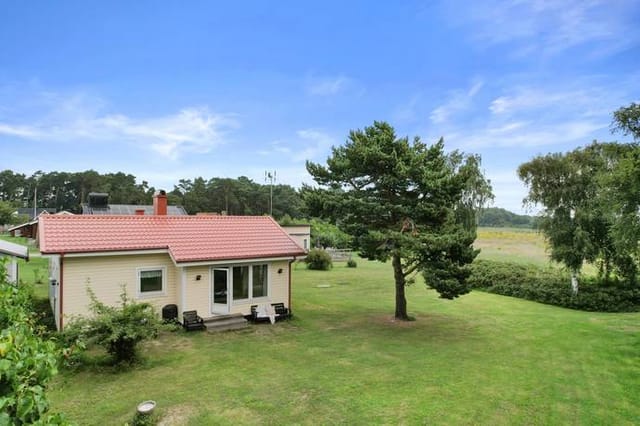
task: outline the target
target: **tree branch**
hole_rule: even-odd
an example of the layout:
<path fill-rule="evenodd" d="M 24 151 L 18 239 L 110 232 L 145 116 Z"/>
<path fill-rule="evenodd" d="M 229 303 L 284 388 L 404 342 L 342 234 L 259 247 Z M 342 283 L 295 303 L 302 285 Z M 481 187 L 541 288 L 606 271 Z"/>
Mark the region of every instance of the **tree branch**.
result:
<path fill-rule="evenodd" d="M 404 272 L 404 268 L 408 266 L 409 265 L 403 265 L 403 272 L 403 276 L 406 277 L 413 273 L 420 265 L 420 263 L 418 262 L 416 262 L 405 271 Z"/>

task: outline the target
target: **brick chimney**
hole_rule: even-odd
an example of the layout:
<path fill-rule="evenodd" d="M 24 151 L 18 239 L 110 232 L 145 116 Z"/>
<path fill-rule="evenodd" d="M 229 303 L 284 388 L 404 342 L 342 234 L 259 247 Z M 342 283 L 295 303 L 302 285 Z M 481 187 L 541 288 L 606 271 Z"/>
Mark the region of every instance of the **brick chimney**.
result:
<path fill-rule="evenodd" d="M 160 190 L 154 195 L 153 200 L 154 215 L 167 215 L 167 196 L 165 190 Z"/>

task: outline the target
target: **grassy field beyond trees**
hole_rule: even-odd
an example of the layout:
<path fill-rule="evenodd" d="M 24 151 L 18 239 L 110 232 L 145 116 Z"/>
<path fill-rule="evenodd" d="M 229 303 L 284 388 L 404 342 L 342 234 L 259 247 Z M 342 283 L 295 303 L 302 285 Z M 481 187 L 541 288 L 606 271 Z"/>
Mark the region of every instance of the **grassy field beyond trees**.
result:
<path fill-rule="evenodd" d="M 406 289 L 414 322 L 393 321 L 393 272 L 388 264 L 358 260 L 358 268 L 348 268 L 341 262 L 330 271 L 311 271 L 298 264 L 293 275 L 294 320 L 272 326 L 264 323 L 244 331 L 218 334 L 177 332 L 162 334 L 158 340 L 145 344 L 145 362 L 124 372 L 98 366 L 60 374 L 50 394 L 53 408 L 80 424 L 121 424 L 130 420 L 137 404 L 146 399 L 156 400 L 158 415 L 165 424 L 399 424 L 635 424 L 640 414 L 640 366 L 637 362 L 640 314 L 597 314 L 574 311 L 475 291 L 455 301 L 443 300 L 419 282 Z"/>

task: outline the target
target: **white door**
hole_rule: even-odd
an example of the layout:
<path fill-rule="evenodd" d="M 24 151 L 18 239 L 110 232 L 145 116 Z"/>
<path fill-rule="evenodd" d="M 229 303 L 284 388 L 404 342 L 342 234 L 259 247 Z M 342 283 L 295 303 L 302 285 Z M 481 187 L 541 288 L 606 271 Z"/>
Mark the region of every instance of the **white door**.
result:
<path fill-rule="evenodd" d="M 229 309 L 231 297 L 229 274 L 229 268 L 213 268 L 212 278 L 213 280 L 211 288 L 212 288 L 212 295 L 211 293 L 212 301 L 212 313 L 217 314 L 224 314 L 229 313 Z"/>

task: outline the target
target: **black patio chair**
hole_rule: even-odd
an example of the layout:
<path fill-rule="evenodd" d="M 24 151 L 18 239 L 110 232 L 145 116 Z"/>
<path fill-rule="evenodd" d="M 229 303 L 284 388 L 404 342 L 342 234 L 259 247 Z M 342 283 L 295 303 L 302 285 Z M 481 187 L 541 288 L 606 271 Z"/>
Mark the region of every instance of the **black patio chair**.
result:
<path fill-rule="evenodd" d="M 273 303 L 272 305 L 274 309 L 276 316 L 276 318 L 288 319 L 291 317 L 291 313 L 289 309 L 285 307 L 284 303 Z"/>
<path fill-rule="evenodd" d="M 183 311 L 183 326 L 186 331 L 199 330 L 203 330 L 206 328 L 204 324 L 204 320 L 198 315 L 196 310 L 190 311 Z"/>

